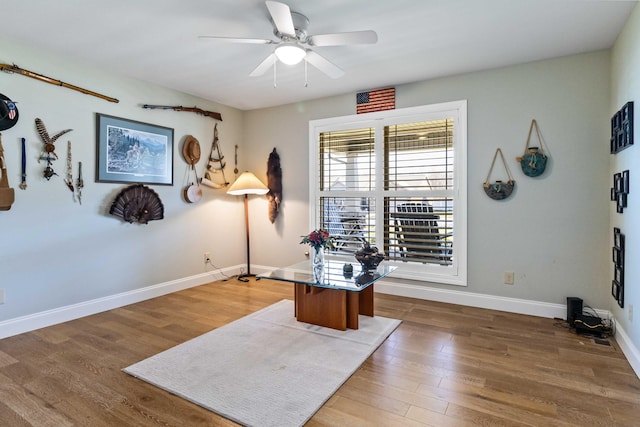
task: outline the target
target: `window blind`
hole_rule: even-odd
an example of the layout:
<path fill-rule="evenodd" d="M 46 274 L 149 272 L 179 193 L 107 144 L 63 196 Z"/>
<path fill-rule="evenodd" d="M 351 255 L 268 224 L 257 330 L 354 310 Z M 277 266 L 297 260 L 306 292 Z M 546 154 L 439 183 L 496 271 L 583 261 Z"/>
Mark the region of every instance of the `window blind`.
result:
<path fill-rule="evenodd" d="M 385 176 L 384 185 L 388 193 L 384 200 L 384 246 L 388 259 L 395 261 L 452 265 L 454 235 L 453 220 L 454 138 L 454 121 L 450 118 L 438 120 L 400 124 L 384 127 Z M 406 194 L 410 197 L 395 197 L 394 194 Z"/>
<path fill-rule="evenodd" d="M 375 164 L 374 137 L 374 129 L 370 128 L 341 131 L 321 132 L 319 139 L 320 154 L 319 181 L 321 191 L 365 191 L 372 190 L 374 186 L 374 173 L 373 168 Z"/>

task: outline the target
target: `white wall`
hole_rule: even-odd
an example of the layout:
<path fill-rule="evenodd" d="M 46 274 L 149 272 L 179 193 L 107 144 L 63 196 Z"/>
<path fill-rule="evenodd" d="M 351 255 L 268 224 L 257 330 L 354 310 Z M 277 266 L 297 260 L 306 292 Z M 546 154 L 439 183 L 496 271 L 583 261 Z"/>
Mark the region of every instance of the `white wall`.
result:
<path fill-rule="evenodd" d="M 354 114 L 356 93 L 274 108 L 244 112 L 137 81 L 111 75 L 45 53 L 0 43 L 1 60 L 121 99 L 119 105 L 20 76 L 0 75 L 1 92 L 19 102 L 21 117 L 19 124 L 2 135 L 17 200 L 11 211 L 0 213 L 0 229 L 3 244 L 0 248 L 0 287 L 6 291 L 6 303 L 0 306 L 0 321 L 136 290 L 205 273 L 201 253 L 209 250 L 220 267 L 241 265 L 245 262 L 242 202 L 206 187 L 204 201 L 191 206 L 180 199 L 186 168 L 179 149 L 186 133 L 196 136 L 207 154 L 212 135 L 213 121 L 194 114 L 141 109 L 139 104 L 194 105 L 223 113 L 220 136 L 224 153 L 232 159 L 234 144 L 240 145 L 240 170 L 251 170 L 264 180 L 268 155 L 275 146 L 280 154 L 284 179 L 283 211 L 274 225 L 267 220 L 267 201 L 261 197 L 250 198 L 253 272 L 263 267 L 282 266 L 303 259 L 306 247 L 298 244 L 301 235 L 308 232 L 308 120 Z M 465 288 L 415 282 L 416 287 L 517 299 L 563 305 L 567 296 L 580 296 L 592 307 L 609 307 L 610 260 L 608 135 L 609 116 L 609 51 L 604 51 L 476 73 L 397 86 L 397 108 L 464 99 L 468 99 L 469 181 L 469 286 Z M 123 185 L 92 182 L 95 153 L 95 112 L 173 127 L 176 135 L 174 187 L 154 186 L 165 204 L 165 219 L 144 226 L 125 224 L 104 212 Z M 83 206 L 74 205 L 60 176 L 45 182 L 36 158 L 41 146 L 33 125 L 34 117 L 41 117 L 52 132 L 71 126 L 75 161 L 82 160 L 86 167 Z M 537 119 L 552 159 L 549 169 L 540 179 L 525 178 L 514 159 L 522 152 L 532 118 Z M 502 147 L 517 182 L 517 190 L 509 200 L 499 203 L 487 198 L 481 187 L 496 147 Z M 19 191 L 19 138 L 23 135 L 29 140 L 29 189 Z M 514 286 L 502 284 L 504 270 L 515 271 Z M 59 173 L 64 171 L 64 159 L 55 166 Z M 57 148 L 64 158 L 65 147 Z M 204 169 L 205 155 L 198 168 Z"/>
<path fill-rule="evenodd" d="M 212 142 L 214 120 L 193 113 L 142 109 L 141 104 L 185 105 L 220 112 L 224 121 L 218 125 L 222 151 L 232 160 L 234 144 L 241 144 L 243 112 L 146 83 L 104 73 L 75 62 L 71 59 L 50 56 L 46 53 L 0 41 L 0 62 L 15 63 L 23 68 L 118 99 L 118 104 L 23 76 L 0 73 L 0 92 L 18 103 L 20 118 L 16 126 L 2 132 L 10 186 L 15 189 L 16 199 L 11 210 L 0 212 L 0 288 L 4 289 L 6 302 L 0 306 L 0 320 L 11 319 L 201 274 L 204 283 L 220 276 L 206 275 L 202 252 L 210 251 L 217 265 L 225 267 L 244 263 L 243 219 L 241 199 L 225 195 L 223 190 L 204 189 L 204 198 L 199 204 L 187 204 L 182 198 L 187 166 L 181 155 L 181 144 L 188 133 L 200 140 L 203 155 L 197 170 L 203 172 Z M 151 186 L 159 195 L 165 207 L 165 219 L 144 225 L 125 223 L 107 212 L 114 198 L 127 184 L 95 183 L 95 112 L 174 128 L 174 186 Z M 46 182 L 42 175 L 44 165 L 36 163 L 43 146 L 36 132 L 34 122 L 36 116 L 42 119 L 51 135 L 68 127 L 74 130 L 59 139 L 55 149 L 61 160 L 54 161 L 54 168 L 59 175 Z M 73 148 L 74 175 L 78 160 L 83 162 L 84 188 L 82 206 L 72 201 L 71 194 L 64 183 L 67 140 L 71 140 Z M 20 190 L 20 137 L 27 139 L 27 190 Z M 228 177 L 233 178 L 233 161 L 227 168 Z"/>
<path fill-rule="evenodd" d="M 469 283 L 467 288 L 414 282 L 415 285 L 558 304 L 565 304 L 567 296 L 577 296 L 593 307 L 609 307 L 608 293 L 610 254 L 608 225 L 609 205 L 608 131 L 609 119 L 609 51 L 603 51 L 406 85 L 396 86 L 397 108 L 464 99 L 468 99 L 468 166 Z M 269 226 L 265 213 L 254 221 L 252 240 L 262 242 L 251 252 L 256 263 L 271 266 L 283 266 L 301 259 L 306 248 L 298 244 L 300 236 L 309 231 L 308 188 L 308 120 L 355 114 L 355 93 L 347 95 L 262 110 L 247 112 L 245 135 L 254 168 L 264 171 L 268 154 L 275 146 L 282 158 L 284 187 L 283 213 L 274 226 Z M 523 152 L 530 124 L 536 118 L 552 161 L 546 173 L 537 180 L 524 176 L 514 158 Z M 504 202 L 493 201 L 484 194 L 482 186 L 497 146 L 502 148 L 518 186 L 512 197 Z M 503 272 L 515 271 L 515 285 L 503 285 Z"/>
<path fill-rule="evenodd" d="M 637 112 L 640 108 L 640 8 L 636 7 L 617 41 L 612 52 L 612 91 L 609 118 L 625 104 L 630 101 L 634 101 L 635 113 L 634 146 L 609 157 L 610 168 L 608 177 L 609 185 L 612 186 L 613 174 L 626 170 L 630 170 L 630 193 L 628 199 L 628 206 L 622 214 L 617 214 L 614 203 L 609 203 L 610 220 L 608 246 L 613 246 L 612 227 L 619 227 L 626 238 L 624 309 L 620 308 L 612 298 L 608 298 L 609 308 L 617 320 L 621 331 L 627 334 L 636 349 L 640 349 L 640 313 L 636 312 L 640 309 L 640 264 L 637 260 L 640 255 L 640 222 L 638 214 L 640 210 L 640 167 L 640 153 L 638 145 L 640 144 L 640 116 Z M 613 263 L 608 262 L 608 284 L 613 277 Z M 640 352 L 636 357 L 636 372 L 640 372 Z M 632 321 L 631 317 L 632 306 L 636 311 Z"/>

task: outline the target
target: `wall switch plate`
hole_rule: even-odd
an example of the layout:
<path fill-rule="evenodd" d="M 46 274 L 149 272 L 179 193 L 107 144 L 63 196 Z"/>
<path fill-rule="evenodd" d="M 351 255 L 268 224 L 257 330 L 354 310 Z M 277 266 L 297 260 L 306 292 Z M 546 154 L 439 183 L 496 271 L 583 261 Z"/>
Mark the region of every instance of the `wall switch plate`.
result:
<path fill-rule="evenodd" d="M 4 289 L 0 289 L 0 304 L 4 304 L 5 300 Z"/>
<path fill-rule="evenodd" d="M 513 285 L 514 283 L 514 272 L 510 271 L 506 271 L 504 274 L 504 284 Z"/>

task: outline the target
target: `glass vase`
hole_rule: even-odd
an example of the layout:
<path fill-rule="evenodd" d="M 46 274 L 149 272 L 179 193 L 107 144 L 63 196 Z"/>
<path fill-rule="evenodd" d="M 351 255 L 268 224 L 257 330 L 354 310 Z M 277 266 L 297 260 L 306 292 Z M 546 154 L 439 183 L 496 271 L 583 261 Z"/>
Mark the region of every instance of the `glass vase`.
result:
<path fill-rule="evenodd" d="M 313 248 L 312 261 L 312 267 L 314 279 L 316 283 L 320 283 L 323 281 L 324 267 L 324 252 L 322 247 L 318 246 Z"/>

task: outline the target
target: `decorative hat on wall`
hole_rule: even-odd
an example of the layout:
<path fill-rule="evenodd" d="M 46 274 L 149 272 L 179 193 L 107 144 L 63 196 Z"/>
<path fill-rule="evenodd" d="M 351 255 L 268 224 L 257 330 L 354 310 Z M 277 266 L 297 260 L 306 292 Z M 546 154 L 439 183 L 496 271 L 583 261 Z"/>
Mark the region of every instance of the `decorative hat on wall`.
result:
<path fill-rule="evenodd" d="M 10 128 L 14 126 L 18 121 L 19 117 L 19 113 L 16 104 L 3 94 L 0 94 L 0 130 L 5 130 Z"/>
<path fill-rule="evenodd" d="M 183 145 L 183 148 L 182 152 L 186 162 L 190 165 L 194 166 L 200 159 L 201 155 L 201 151 L 200 147 L 199 142 L 196 138 L 191 135 L 187 135 Z"/>

